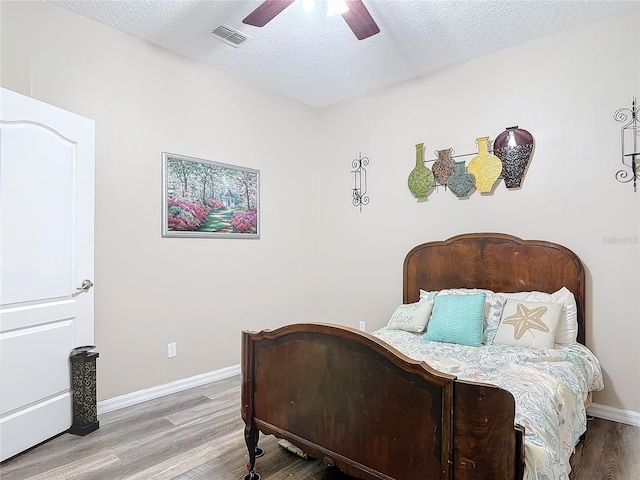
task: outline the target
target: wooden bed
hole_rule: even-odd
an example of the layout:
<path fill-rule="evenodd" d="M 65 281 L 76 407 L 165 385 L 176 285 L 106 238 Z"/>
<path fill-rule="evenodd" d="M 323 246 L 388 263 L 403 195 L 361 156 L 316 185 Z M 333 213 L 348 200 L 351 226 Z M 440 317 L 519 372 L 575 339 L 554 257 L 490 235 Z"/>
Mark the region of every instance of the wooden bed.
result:
<path fill-rule="evenodd" d="M 435 371 L 425 363 L 412 360 L 373 336 L 347 327 L 324 324 L 293 324 L 271 331 L 254 332 L 244 331 L 242 335 L 242 408 L 249 459 L 247 479 L 260 479 L 255 469 L 259 432 L 288 440 L 309 454 L 357 478 L 409 480 L 420 479 L 522 479 L 524 468 L 524 429 L 514 424 L 515 402 L 511 393 L 495 386 L 459 380 L 454 376 Z M 522 240 L 507 234 L 480 233 L 460 235 L 444 241 L 425 243 L 414 248 L 406 256 L 403 269 L 403 303 L 418 302 L 420 289 L 430 291 L 452 288 L 483 288 L 497 292 L 540 291 L 552 293 L 564 286 L 574 293 L 578 309 L 578 342 L 584 343 L 585 274 L 581 260 L 568 248 L 545 241 Z"/>

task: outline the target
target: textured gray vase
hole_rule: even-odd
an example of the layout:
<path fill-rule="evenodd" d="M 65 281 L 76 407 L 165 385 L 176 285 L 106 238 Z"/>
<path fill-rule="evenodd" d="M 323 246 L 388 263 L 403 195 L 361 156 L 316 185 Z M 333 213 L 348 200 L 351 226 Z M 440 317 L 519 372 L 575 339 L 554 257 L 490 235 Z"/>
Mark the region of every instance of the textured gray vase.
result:
<path fill-rule="evenodd" d="M 473 174 L 466 172 L 466 166 L 464 160 L 459 162 L 455 162 L 456 171 L 449 179 L 447 182 L 448 187 L 457 197 L 462 198 L 467 197 L 469 193 L 475 184 L 475 178 Z"/>

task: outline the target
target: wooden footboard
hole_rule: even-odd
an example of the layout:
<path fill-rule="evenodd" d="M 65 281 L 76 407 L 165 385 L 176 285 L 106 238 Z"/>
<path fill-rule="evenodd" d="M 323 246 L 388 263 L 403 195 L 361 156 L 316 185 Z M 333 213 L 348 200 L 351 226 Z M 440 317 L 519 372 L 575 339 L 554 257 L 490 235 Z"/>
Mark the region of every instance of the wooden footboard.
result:
<path fill-rule="evenodd" d="M 322 459 L 327 465 L 335 465 L 348 474 L 361 479 L 521 479 L 523 457 L 522 431 L 514 426 L 515 405 L 512 395 L 498 387 L 457 381 L 454 376 L 437 372 L 424 363 L 414 361 L 375 337 L 346 327 L 322 324 L 294 324 L 271 331 L 243 332 L 242 373 L 242 416 L 245 422 L 245 437 L 249 454 L 249 479 L 253 475 L 259 432 L 288 440 L 313 457 Z"/>

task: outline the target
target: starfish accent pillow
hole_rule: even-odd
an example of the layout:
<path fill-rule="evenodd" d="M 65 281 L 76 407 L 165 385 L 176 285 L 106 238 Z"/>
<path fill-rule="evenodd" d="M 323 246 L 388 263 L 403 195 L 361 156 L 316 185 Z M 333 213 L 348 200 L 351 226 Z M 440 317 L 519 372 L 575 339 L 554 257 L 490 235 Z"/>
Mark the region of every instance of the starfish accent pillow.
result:
<path fill-rule="evenodd" d="M 511 346 L 538 349 L 546 349 L 553 348 L 556 333 L 562 311 L 562 305 L 554 302 L 539 302 L 508 299 L 504 307 L 501 321 L 496 333 L 493 343 Z"/>
<path fill-rule="evenodd" d="M 575 344 L 578 331 L 577 310 L 577 306 L 574 294 L 565 287 L 564 287 L 553 293 L 548 293 L 536 291 L 508 293 L 499 293 L 504 297 L 519 300 L 542 302 L 550 302 L 562 304 L 562 312 L 556 334 L 555 343 L 563 345 Z"/>

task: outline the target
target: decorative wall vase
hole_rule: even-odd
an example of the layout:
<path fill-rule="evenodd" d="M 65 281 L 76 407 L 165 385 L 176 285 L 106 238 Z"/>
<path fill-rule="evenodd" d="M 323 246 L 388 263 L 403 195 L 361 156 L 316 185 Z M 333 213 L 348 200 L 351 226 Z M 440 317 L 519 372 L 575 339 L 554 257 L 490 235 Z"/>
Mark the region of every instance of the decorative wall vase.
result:
<path fill-rule="evenodd" d="M 424 144 L 422 143 L 416 145 L 416 163 L 415 167 L 410 174 L 408 178 L 408 187 L 412 194 L 417 198 L 424 198 L 427 196 L 427 192 L 432 188 L 434 181 L 433 173 L 424 165 L 423 158 L 424 151 L 423 150 Z"/>
<path fill-rule="evenodd" d="M 479 192 L 486 193 L 491 191 L 496 180 L 500 177 L 502 170 L 502 163 L 496 155 L 489 153 L 489 136 L 476 139 L 478 146 L 478 154 L 469 162 L 468 171 L 474 175 L 476 180 L 476 187 Z"/>
<path fill-rule="evenodd" d="M 458 197 L 460 198 L 468 196 L 475 183 L 475 178 L 473 174 L 466 172 L 465 168 L 465 164 L 464 160 L 459 162 L 455 162 L 455 172 L 451 175 L 446 184 L 451 191 Z"/>
<path fill-rule="evenodd" d="M 534 142 L 533 136 L 527 131 L 514 126 L 515 127 L 507 127 L 506 130 L 496 137 L 494 144 L 494 154 L 501 159 L 503 167 L 502 175 L 507 189 L 520 188 L 527 167 L 533 152 Z"/>
<path fill-rule="evenodd" d="M 441 185 L 446 185 L 447 181 L 455 171 L 455 162 L 451 156 L 452 148 L 437 151 L 437 160 L 433 163 L 432 169 L 436 182 Z"/>

